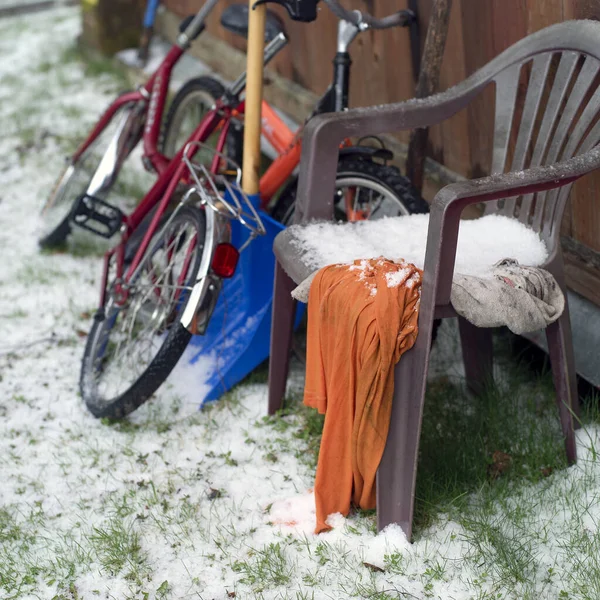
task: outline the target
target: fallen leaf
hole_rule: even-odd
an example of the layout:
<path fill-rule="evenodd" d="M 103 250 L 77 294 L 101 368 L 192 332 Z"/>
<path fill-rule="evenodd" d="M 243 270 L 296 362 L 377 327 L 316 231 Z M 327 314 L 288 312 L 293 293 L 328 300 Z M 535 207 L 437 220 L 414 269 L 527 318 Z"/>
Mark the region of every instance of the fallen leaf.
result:
<path fill-rule="evenodd" d="M 221 498 L 224 494 L 223 490 L 211 488 L 210 489 L 207 495 L 209 500 L 214 500 L 218 498 Z"/>
<path fill-rule="evenodd" d="M 553 468 L 551 467 L 542 467 L 541 466 L 540 471 L 543 477 L 547 477 L 551 475 L 553 471 Z"/>
<path fill-rule="evenodd" d="M 488 465 L 488 476 L 492 478 L 492 479 L 496 479 L 500 476 L 506 473 L 510 467 L 512 462 L 512 457 L 508 454 L 501 451 L 495 451 L 492 456 L 492 461 L 490 465 Z"/>
<path fill-rule="evenodd" d="M 372 571 L 377 572 L 384 572 L 386 571 L 382 568 L 378 566 L 367 562 L 363 562 L 363 565 Z"/>

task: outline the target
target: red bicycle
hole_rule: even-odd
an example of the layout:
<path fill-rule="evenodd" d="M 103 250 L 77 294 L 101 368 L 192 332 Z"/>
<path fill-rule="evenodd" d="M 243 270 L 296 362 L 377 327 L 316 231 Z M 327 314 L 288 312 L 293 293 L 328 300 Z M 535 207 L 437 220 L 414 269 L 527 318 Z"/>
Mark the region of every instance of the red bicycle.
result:
<path fill-rule="evenodd" d="M 208 0 L 198 14 L 185 22 L 177 42 L 154 75 L 141 89 L 121 95 L 107 110 L 82 146 L 77 150 L 43 212 L 47 227 L 39 243 L 49 246 L 65 239 L 73 224 L 108 238 L 119 233 L 119 243 L 105 254 L 100 303 L 89 334 L 82 363 L 80 385 L 82 395 L 90 411 L 98 417 L 122 417 L 141 405 L 161 385 L 182 355 L 193 334 L 203 334 L 211 318 L 223 281 L 234 274 L 239 254 L 254 237 L 265 232 L 258 210 L 243 194 L 239 185 L 240 169 L 226 152 L 232 123 L 239 122 L 245 104 L 240 99 L 245 83 L 245 73 L 213 104 L 173 158 L 159 151 L 160 119 L 164 109 L 170 74 L 175 63 L 202 29 L 204 19 L 218 0 Z M 105 200 L 126 157 L 142 138 L 145 165 L 158 173 L 158 179 L 130 216 Z M 265 50 L 265 64 L 288 42 L 284 32 L 277 26 Z M 103 142 L 105 149 L 92 175 L 84 168 L 93 148 Z M 247 232 L 243 246 L 231 245 L 231 220 L 237 221 Z M 272 14 L 271 23 L 279 20 Z"/>

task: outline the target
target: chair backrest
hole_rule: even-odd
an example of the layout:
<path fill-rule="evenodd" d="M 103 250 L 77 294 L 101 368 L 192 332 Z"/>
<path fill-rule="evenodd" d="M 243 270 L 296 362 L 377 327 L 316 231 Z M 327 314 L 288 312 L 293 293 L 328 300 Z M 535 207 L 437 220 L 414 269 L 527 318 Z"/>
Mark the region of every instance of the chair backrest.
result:
<path fill-rule="evenodd" d="M 514 52 L 514 61 L 490 78 L 496 84 L 496 97 L 492 173 L 518 171 L 536 166 L 551 165 L 587 151 L 600 142 L 600 23 L 589 21 L 570 21 L 553 26 L 520 41 L 509 50 Z M 540 233 L 549 248 L 554 249 L 559 240 L 560 225 L 572 184 L 560 188 L 486 204 L 485 214 L 493 212 L 517 218 Z"/>
<path fill-rule="evenodd" d="M 334 183 L 339 143 L 346 138 L 404 131 L 441 123 L 465 108 L 493 81 L 496 85 L 496 104 L 492 172 L 499 173 L 555 164 L 587 152 L 600 141 L 600 93 L 597 88 L 600 81 L 600 21 L 579 20 L 560 23 L 536 32 L 514 44 L 469 77 L 448 90 L 427 98 L 319 115 L 308 121 L 304 135 L 295 216 L 297 224 L 315 219 L 331 219 L 333 214 Z M 558 247 L 560 226 L 571 185 L 566 185 L 557 190 L 486 203 L 486 212 L 496 212 L 517 218 L 540 233 L 552 256 Z M 589 171 L 598 167 L 593 160 Z"/>

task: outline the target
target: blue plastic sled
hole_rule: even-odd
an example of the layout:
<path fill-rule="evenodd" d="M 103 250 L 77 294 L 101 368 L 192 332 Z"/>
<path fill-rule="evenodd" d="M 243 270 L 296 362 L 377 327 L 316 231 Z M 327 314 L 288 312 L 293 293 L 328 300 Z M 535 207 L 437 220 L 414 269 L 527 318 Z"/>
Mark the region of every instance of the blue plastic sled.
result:
<path fill-rule="evenodd" d="M 209 357 L 214 369 L 205 381 L 204 396 L 199 398 L 200 404 L 217 399 L 245 377 L 269 356 L 275 256 L 273 252 L 273 242 L 276 235 L 285 228 L 262 211 L 258 211 L 266 230 L 266 235 L 256 237 L 241 254 L 235 275 L 231 279 L 225 280 L 218 301 L 204 336 L 192 336 L 188 349 L 192 356 L 188 363 L 193 365 L 202 357 Z M 232 221 L 232 243 L 238 248 L 248 238 L 248 230 L 236 221 Z M 296 321 L 298 327 L 304 310 L 304 305 L 299 305 Z M 258 197 L 249 197 L 254 204 L 258 202 Z"/>

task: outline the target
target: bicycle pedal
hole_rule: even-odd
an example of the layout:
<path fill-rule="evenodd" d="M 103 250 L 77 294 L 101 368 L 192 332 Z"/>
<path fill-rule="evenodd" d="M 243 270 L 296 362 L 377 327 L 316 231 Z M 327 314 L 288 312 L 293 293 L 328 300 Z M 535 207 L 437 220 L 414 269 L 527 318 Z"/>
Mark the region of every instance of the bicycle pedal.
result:
<path fill-rule="evenodd" d="M 72 214 L 72 222 L 81 227 L 102 237 L 109 238 L 119 231 L 124 220 L 124 213 L 117 207 L 110 204 L 99 198 L 88 195 L 83 195 L 78 201 Z"/>

